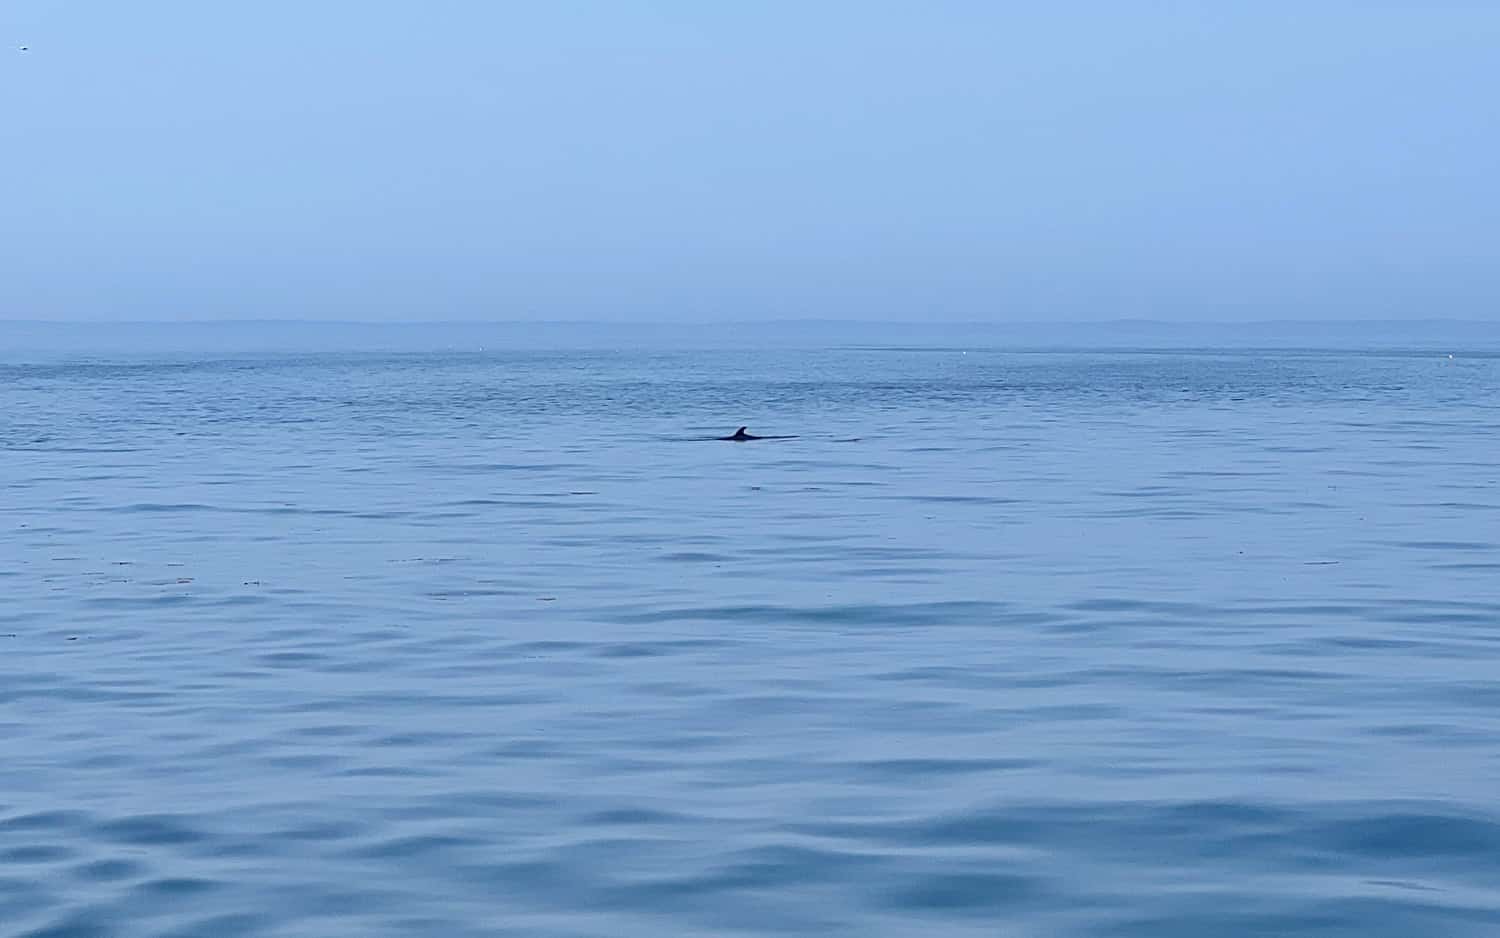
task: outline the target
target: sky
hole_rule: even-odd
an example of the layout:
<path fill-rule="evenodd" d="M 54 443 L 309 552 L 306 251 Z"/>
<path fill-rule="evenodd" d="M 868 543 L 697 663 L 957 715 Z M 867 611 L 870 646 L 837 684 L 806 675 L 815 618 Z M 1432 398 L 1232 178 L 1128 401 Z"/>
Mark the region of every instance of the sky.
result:
<path fill-rule="evenodd" d="M 1500 3 L 1477 0 L 1245 0 L 1241 2 L 762 0 L 741 2 L 412 0 L 139 0 L 2 0 L 0 13 L 0 319 L 225 319 L 714 321 L 794 318 L 1001 322 L 1143 318 L 1189 320 L 1456 318 L 1500 320 Z"/>

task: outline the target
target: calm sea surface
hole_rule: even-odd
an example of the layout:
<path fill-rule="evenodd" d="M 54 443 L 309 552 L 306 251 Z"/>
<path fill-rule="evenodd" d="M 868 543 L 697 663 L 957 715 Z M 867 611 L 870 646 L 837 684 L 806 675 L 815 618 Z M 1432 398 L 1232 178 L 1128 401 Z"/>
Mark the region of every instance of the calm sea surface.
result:
<path fill-rule="evenodd" d="M 12 359 L 0 366 L 0 934 L 8 936 L 916 936 L 1495 936 L 1500 928 L 1500 362 L 1494 355 L 1204 352 L 1010 353 L 947 349 L 762 352 L 563 352 Z M 702 440 L 740 426 L 797 439 L 738 444 Z"/>

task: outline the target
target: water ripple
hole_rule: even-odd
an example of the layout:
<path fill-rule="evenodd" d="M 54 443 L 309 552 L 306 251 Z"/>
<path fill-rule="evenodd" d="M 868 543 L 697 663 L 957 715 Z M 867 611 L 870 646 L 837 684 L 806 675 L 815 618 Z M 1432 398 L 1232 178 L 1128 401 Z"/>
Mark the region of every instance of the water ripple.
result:
<path fill-rule="evenodd" d="M 5 936 L 561 936 L 706 935 L 1453 936 L 1500 935 L 1496 653 L 1500 653 L 1495 416 L 1500 405 L 1500 357 L 1440 368 L 1418 355 L 844 351 L 345 355 L 3 365 L 0 578 L 0 929 Z M 745 422 L 800 439 L 760 447 L 693 440 Z"/>

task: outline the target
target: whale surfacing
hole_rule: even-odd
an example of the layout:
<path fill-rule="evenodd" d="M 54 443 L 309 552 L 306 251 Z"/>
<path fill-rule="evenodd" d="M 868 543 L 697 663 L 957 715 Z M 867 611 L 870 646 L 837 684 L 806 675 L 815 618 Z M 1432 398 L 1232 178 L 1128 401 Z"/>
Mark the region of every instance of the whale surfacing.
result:
<path fill-rule="evenodd" d="M 764 436 L 751 434 L 747 432 L 747 427 L 741 426 L 733 435 L 717 437 L 711 439 L 722 441 L 742 442 L 760 440 L 779 440 L 796 439 L 796 436 L 780 436 L 770 435 Z"/>

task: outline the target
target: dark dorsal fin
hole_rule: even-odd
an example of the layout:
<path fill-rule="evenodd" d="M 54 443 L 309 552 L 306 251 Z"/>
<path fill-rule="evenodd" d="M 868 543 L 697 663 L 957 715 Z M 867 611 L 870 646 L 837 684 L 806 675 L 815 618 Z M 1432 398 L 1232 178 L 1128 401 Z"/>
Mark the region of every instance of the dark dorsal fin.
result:
<path fill-rule="evenodd" d="M 741 426 L 735 433 L 736 436 L 746 435 L 747 430 L 747 426 Z"/>

